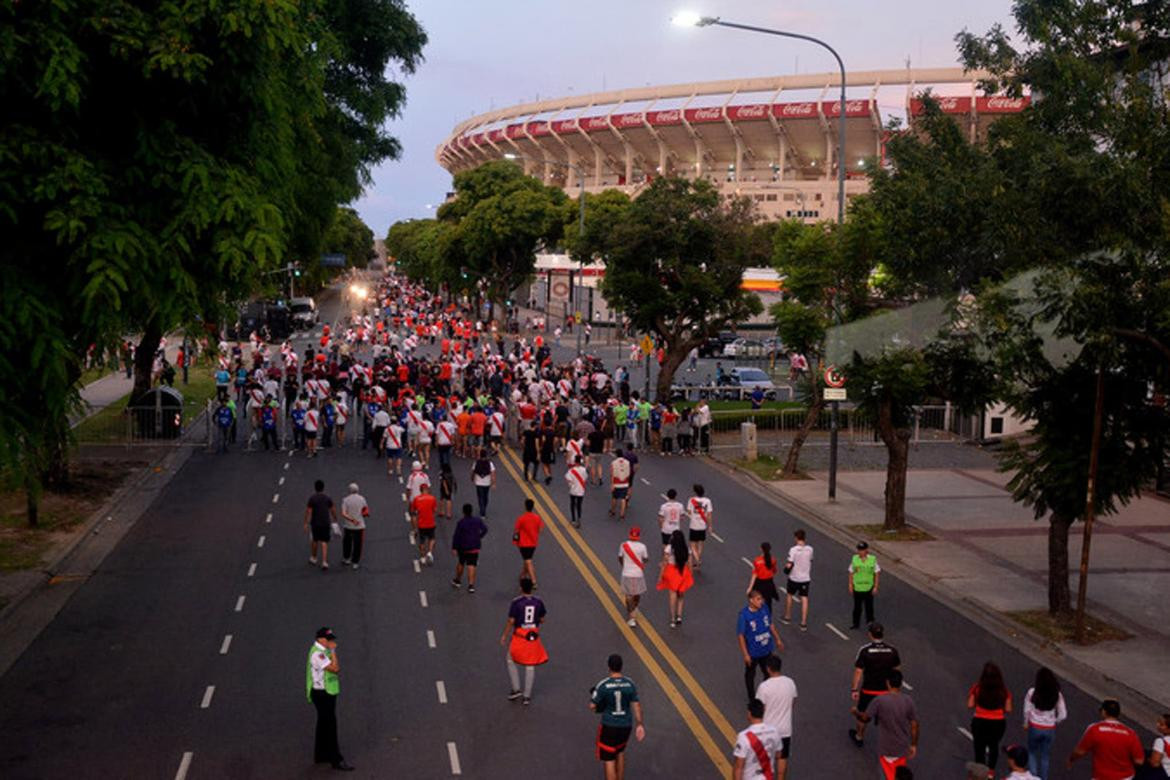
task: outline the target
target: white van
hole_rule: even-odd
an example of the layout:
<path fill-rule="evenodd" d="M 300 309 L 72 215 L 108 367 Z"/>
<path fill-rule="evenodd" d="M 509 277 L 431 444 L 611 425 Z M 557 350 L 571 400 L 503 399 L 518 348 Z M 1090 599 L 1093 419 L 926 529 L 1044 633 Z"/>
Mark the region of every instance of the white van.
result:
<path fill-rule="evenodd" d="M 314 299 L 310 297 L 296 297 L 291 299 L 289 307 L 294 328 L 311 329 L 319 322 L 319 314 Z"/>

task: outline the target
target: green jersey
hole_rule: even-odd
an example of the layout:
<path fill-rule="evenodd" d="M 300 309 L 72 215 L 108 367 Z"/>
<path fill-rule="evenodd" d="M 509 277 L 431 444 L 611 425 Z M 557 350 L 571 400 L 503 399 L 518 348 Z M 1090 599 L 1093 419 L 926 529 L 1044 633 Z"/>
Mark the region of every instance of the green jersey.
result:
<path fill-rule="evenodd" d="M 875 574 L 880 571 L 875 555 L 869 554 L 864 560 L 858 555 L 853 556 L 849 569 L 852 579 L 854 590 L 858 592 L 867 592 L 873 589 L 875 582 Z"/>
<path fill-rule="evenodd" d="M 595 686 L 592 696 L 593 709 L 602 715 L 601 721 L 603 725 L 617 727 L 632 727 L 633 721 L 632 704 L 638 700 L 637 690 L 632 680 L 623 676 L 617 677 L 606 676 Z"/>

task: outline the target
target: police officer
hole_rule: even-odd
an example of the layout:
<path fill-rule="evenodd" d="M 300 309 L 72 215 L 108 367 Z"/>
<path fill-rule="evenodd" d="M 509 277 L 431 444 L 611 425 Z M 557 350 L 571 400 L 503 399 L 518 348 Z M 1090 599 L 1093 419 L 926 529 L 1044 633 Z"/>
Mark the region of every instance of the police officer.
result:
<path fill-rule="evenodd" d="M 346 763 L 340 752 L 337 733 L 336 704 L 339 693 L 339 664 L 337 654 L 337 639 L 330 627 L 322 627 L 316 631 L 316 640 L 309 651 L 307 667 L 306 690 L 308 699 L 315 707 L 317 714 L 314 751 L 314 763 L 330 763 L 333 768 L 340 771 L 353 771 L 354 767 Z"/>

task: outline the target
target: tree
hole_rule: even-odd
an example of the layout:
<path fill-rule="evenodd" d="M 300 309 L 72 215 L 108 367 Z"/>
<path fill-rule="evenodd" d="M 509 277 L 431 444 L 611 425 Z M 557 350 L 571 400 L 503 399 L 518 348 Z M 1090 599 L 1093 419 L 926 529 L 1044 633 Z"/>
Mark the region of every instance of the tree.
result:
<path fill-rule="evenodd" d="M 452 236 L 453 228 L 450 224 L 432 219 L 417 219 L 397 222 L 389 229 L 386 240 L 387 250 L 395 259 L 399 271 L 414 281 L 447 286 L 453 288 L 461 286 L 458 268 L 448 268 L 443 261 Z"/>
<path fill-rule="evenodd" d="M 757 296 L 741 289 L 743 270 L 749 266 L 766 264 L 767 259 L 751 255 L 747 238 L 754 219 L 752 203 L 740 198 L 725 199 L 707 182 L 664 177 L 655 180 L 614 220 L 611 229 L 587 246 L 588 256 L 603 258 L 607 267 L 602 292 L 611 307 L 621 310 L 636 329 L 659 336 L 665 344 L 665 358 L 657 378 L 657 400 L 668 401 L 674 374 L 690 350 L 722 329 L 746 320 L 763 309 Z"/>

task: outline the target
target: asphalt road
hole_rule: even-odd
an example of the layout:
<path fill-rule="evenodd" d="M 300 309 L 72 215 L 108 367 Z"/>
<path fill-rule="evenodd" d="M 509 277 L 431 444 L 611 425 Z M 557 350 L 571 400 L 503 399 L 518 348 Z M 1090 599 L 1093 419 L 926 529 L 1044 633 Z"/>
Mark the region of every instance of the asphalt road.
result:
<path fill-rule="evenodd" d="M 593 744 L 597 718 L 586 709 L 589 687 L 603 676 L 606 655 L 621 651 L 645 707 L 647 738 L 629 749 L 628 777 L 714 778 L 730 768 L 731 737 L 746 723 L 735 624 L 759 541 L 771 540 L 778 553 L 787 548 L 797 521 L 703 459 L 642 457 L 628 522 L 641 524 L 655 556 L 654 514 L 668 486 L 685 496 L 692 482 L 703 482 L 714 502 L 716 540 L 710 541 L 680 629 L 667 628 L 665 596 L 651 589 L 638 629 L 625 626 L 616 587 L 616 553 L 627 527 L 607 518 L 608 498 L 599 487 L 589 490 L 581 531 L 569 527 L 562 465 L 549 488 L 518 483 L 519 465 L 510 455 L 497 460 L 499 483 L 492 496 L 477 594 L 451 588 L 450 522 L 441 522 L 436 566 L 415 571 L 401 486 L 369 452 L 353 446 L 310 460 L 300 453 L 196 454 L 102 566 L 6 675 L 0 688 L 1 777 L 10 778 L 175 777 L 185 758 L 188 778 L 297 778 L 330 773 L 311 764 L 313 710 L 304 697 L 304 663 L 316 627 L 330 624 L 340 636 L 342 749 L 359 777 L 447 777 L 457 768 L 464 777 L 596 778 Z M 970 754 L 966 692 L 986 659 L 1000 662 L 1018 701 L 1030 683 L 1035 664 L 971 621 L 887 575 L 877 605 L 889 642 L 899 648 L 922 722 L 918 777 L 956 778 Z M 873 742 L 860 751 L 847 740 L 850 671 L 862 635 L 850 631 L 845 572 L 850 552 L 810 530 L 815 555 L 809 632 L 783 627 L 785 671 L 800 687 L 790 778 L 871 777 L 877 771 Z M 552 660 L 538 670 L 532 706 L 511 703 L 500 635 L 521 563 L 511 541 L 511 525 L 526 495 L 535 497 L 548 524 L 536 557 L 540 591 L 550 611 L 543 635 Z M 350 481 L 358 482 L 373 508 L 363 564 L 358 572 L 341 567 L 336 544 L 327 575 L 310 566 L 301 526 L 305 501 L 318 477 L 338 503 Z M 1058 731 L 1053 764 L 1059 768 L 1097 704 L 1066 685 L 1071 720 Z M 457 462 L 457 504 L 474 499 L 466 461 Z M 1014 715 L 1004 744 L 1023 735 Z M 1053 778 L 1089 776 L 1084 765 L 1073 774 L 1054 769 Z"/>

